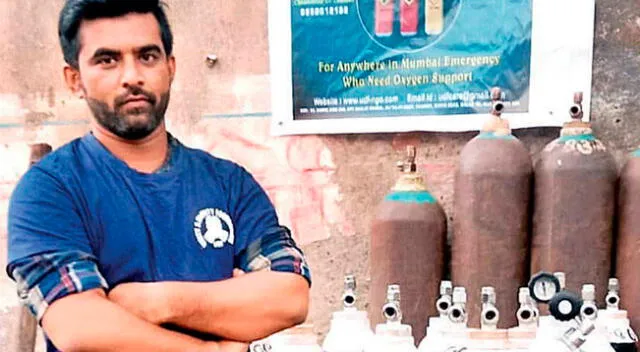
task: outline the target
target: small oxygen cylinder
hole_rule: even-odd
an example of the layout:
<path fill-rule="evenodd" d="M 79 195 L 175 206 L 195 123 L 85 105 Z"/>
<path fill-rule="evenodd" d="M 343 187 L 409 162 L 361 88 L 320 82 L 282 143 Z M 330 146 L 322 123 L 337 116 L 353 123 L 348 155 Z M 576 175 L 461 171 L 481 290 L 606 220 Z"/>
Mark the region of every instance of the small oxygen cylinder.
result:
<path fill-rule="evenodd" d="M 590 319 L 595 321 L 597 317 L 598 309 L 595 300 L 595 285 L 591 284 L 584 284 L 582 290 L 582 294 L 583 304 L 581 310 L 581 317 L 584 319 Z"/>
<path fill-rule="evenodd" d="M 416 0 L 400 0 L 400 25 L 401 35 L 406 36 L 412 36 L 417 34 L 418 25 L 419 21 L 419 9 L 420 3 Z"/>
<path fill-rule="evenodd" d="M 402 311 L 400 305 L 400 289 L 399 285 L 389 285 L 387 292 L 387 303 L 383 306 L 382 313 L 387 322 L 382 324 L 377 324 L 375 335 L 365 350 L 365 352 L 417 352 L 414 342 L 411 325 L 402 324 Z"/>
<path fill-rule="evenodd" d="M 432 337 L 440 336 L 441 333 L 448 328 L 449 324 L 447 315 L 449 310 L 452 305 L 452 297 L 453 289 L 452 282 L 447 280 L 442 280 L 440 286 L 440 296 L 436 302 L 436 308 L 439 315 L 435 317 L 430 317 L 426 333 Z"/>
<path fill-rule="evenodd" d="M 480 325 L 480 329 L 470 329 L 469 333 L 469 337 L 468 352 L 494 351 L 505 351 L 508 347 L 508 329 L 498 329 L 498 323 L 500 318 L 500 314 L 497 305 L 495 288 L 491 287 L 482 287 L 481 292 L 481 299 L 482 307 L 480 316 L 481 320 Z"/>
<path fill-rule="evenodd" d="M 591 284 L 585 284 L 582 288 L 582 297 L 583 303 L 580 312 L 580 317 L 584 320 L 590 320 L 595 326 L 595 330 L 589 337 L 582 348 L 585 351 L 590 351 L 597 352 L 600 346 L 609 344 L 606 329 L 597 321 L 598 315 L 598 311 L 596 303 L 595 285 Z"/>
<path fill-rule="evenodd" d="M 631 327 L 627 311 L 619 309 L 620 301 L 619 291 L 620 285 L 617 278 L 610 278 L 608 284 L 608 292 L 605 298 L 606 305 L 606 309 L 598 311 L 596 327 L 600 328 L 615 351 L 620 352 L 637 352 L 638 337 Z"/>
<path fill-rule="evenodd" d="M 356 280 L 354 276 L 348 274 L 344 281 L 344 293 L 342 297 L 343 307 L 343 311 L 334 312 L 332 317 L 330 329 L 325 339 L 322 347 L 324 352 L 362 352 L 371 341 L 374 335 L 370 328 L 370 323 L 366 311 L 361 311 L 356 308 L 357 297 L 355 292 L 356 288 Z"/>
<path fill-rule="evenodd" d="M 536 302 L 531 297 L 528 287 L 523 287 L 519 289 L 518 296 L 518 301 L 520 305 L 516 313 L 516 317 L 518 321 L 518 326 L 509 329 L 508 334 L 509 350 L 513 352 L 522 352 L 527 351 L 535 338 L 538 324 L 539 313 Z"/>
<path fill-rule="evenodd" d="M 445 20 L 444 15 L 444 5 L 443 0 L 427 0 L 424 7 L 425 9 L 425 32 L 429 35 L 438 35 L 442 33 L 444 29 L 444 24 Z"/>
<path fill-rule="evenodd" d="M 419 352 L 439 352 L 466 351 L 468 342 L 467 316 L 466 309 L 466 304 L 467 300 L 466 291 L 463 287 L 455 287 L 452 294 L 450 307 L 447 311 L 445 317 L 440 318 L 439 329 L 436 333 L 432 334 L 430 329 L 425 339 L 420 343 Z"/>
<path fill-rule="evenodd" d="M 313 331 L 313 326 L 309 324 L 304 324 L 283 331 L 275 334 L 260 342 L 252 344 L 250 347 L 250 352 L 260 352 L 264 351 L 275 352 L 323 352 L 317 341 L 317 336 Z"/>
<path fill-rule="evenodd" d="M 419 347 L 419 351 L 423 351 L 430 343 L 430 341 L 442 339 L 443 334 L 450 326 L 448 319 L 448 312 L 453 303 L 452 300 L 453 287 L 451 281 L 443 280 L 440 285 L 440 296 L 436 302 L 436 308 L 439 315 L 435 316 L 429 317 L 429 321 L 425 336 L 420 343 Z"/>
<path fill-rule="evenodd" d="M 375 0 L 375 11 L 374 15 L 375 27 L 375 35 L 379 37 L 387 37 L 392 35 L 393 33 L 394 22 L 395 6 L 394 0 Z"/>

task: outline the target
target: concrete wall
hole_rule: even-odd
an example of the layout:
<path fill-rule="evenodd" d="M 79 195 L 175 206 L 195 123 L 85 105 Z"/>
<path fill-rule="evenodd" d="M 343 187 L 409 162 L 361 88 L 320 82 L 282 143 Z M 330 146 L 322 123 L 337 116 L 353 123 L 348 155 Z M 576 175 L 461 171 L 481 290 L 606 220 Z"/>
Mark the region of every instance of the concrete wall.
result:
<path fill-rule="evenodd" d="M 367 297 L 368 231 L 375 207 L 397 177 L 394 165 L 409 142 L 419 146 L 419 167 L 451 219 L 454 215 L 451 210 L 453 175 L 460 150 L 473 133 L 455 134 L 433 133 L 274 137 L 268 135 L 270 96 L 269 79 L 266 1 L 188 0 L 169 0 L 170 16 L 175 34 L 178 71 L 168 115 L 170 130 L 187 144 L 202 148 L 245 165 L 263 185 L 275 204 L 283 222 L 291 227 L 309 257 L 314 276 L 312 313 L 309 318 L 320 334 L 327 331 L 330 311 L 337 309 L 343 274 L 353 272 L 360 278 L 361 292 Z M 45 141 L 57 147 L 86 132 L 88 113 L 83 101 L 76 100 L 66 90 L 62 81 L 62 60 L 56 37 L 57 15 L 63 0 L 0 1 L 0 131 L 0 267 L 4 268 L 6 257 L 6 205 L 12 188 L 26 167 L 27 143 Z M 640 141 L 639 103 L 640 69 L 640 3 L 636 0 L 597 0 L 597 8 L 592 117 L 596 133 L 611 147 L 619 162 Z M 5 351 L 14 321 L 17 303 L 13 284 L 0 274 L 0 350 Z M 546 143 L 557 136 L 557 128 L 515 131 L 535 156 Z M 207 54 L 216 54 L 221 60 L 212 70 L 204 64 Z"/>

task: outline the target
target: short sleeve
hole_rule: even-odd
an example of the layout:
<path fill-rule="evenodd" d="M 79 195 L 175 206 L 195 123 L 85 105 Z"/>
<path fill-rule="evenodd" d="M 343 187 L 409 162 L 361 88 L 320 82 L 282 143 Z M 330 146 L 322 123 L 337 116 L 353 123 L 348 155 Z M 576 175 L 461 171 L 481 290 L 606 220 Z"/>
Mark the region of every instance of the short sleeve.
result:
<path fill-rule="evenodd" d="M 296 273 L 302 276 L 311 284 L 311 276 L 308 264 L 302 251 L 295 242 L 289 229 L 279 224 L 276 212 L 265 191 L 247 171 L 239 167 L 239 172 L 232 182 L 236 183 L 236 190 L 232 196 L 233 214 L 236 230 L 235 258 L 236 266 L 246 272 L 265 270 Z"/>
<path fill-rule="evenodd" d="M 16 281 L 20 298 L 40 320 L 47 307 L 56 300 L 70 294 L 97 288 L 107 288 L 107 284 L 98 268 L 97 261 L 78 210 L 71 195 L 60 180 L 36 166 L 28 171 L 18 184 L 11 197 L 8 215 L 8 261 L 7 274 Z"/>

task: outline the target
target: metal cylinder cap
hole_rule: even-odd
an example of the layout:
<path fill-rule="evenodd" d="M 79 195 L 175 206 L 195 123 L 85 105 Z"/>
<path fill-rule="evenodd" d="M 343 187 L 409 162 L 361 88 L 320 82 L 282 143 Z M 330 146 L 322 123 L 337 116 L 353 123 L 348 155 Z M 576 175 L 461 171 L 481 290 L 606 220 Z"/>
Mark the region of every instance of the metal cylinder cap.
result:
<path fill-rule="evenodd" d="M 344 281 L 344 289 L 347 290 L 355 290 L 356 288 L 356 280 L 354 275 L 346 275 Z"/>
<path fill-rule="evenodd" d="M 440 295 L 451 295 L 453 291 L 452 281 L 441 281 L 440 288 Z"/>
<path fill-rule="evenodd" d="M 560 289 L 563 290 L 566 288 L 566 276 L 564 272 L 554 272 L 553 274 L 558 280 L 560 284 Z"/>
<path fill-rule="evenodd" d="M 595 285 L 591 284 L 584 284 L 582 288 L 582 299 L 585 301 L 594 301 L 595 299 Z"/>
<path fill-rule="evenodd" d="M 396 284 L 394 284 L 388 286 L 387 295 L 387 302 L 400 302 L 401 299 L 400 294 L 400 286 Z"/>
<path fill-rule="evenodd" d="M 495 304 L 496 302 L 496 295 L 495 288 L 493 287 L 482 287 L 481 290 L 481 302 L 484 303 Z"/>
<path fill-rule="evenodd" d="M 528 287 L 522 287 L 520 288 L 519 289 L 518 298 L 519 304 L 523 305 L 531 303 L 531 300 L 530 291 Z"/>
<path fill-rule="evenodd" d="M 465 304 L 467 300 L 467 298 L 466 291 L 464 287 L 455 287 L 453 291 L 452 300 L 454 304 L 461 304 L 459 303 Z"/>

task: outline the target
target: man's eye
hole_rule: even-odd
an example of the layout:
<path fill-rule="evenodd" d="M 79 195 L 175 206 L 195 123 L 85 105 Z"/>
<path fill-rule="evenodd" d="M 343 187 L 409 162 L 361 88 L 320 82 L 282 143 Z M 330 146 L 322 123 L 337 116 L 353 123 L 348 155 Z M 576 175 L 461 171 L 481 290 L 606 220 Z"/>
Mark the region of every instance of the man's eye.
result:
<path fill-rule="evenodd" d="M 111 57 L 103 57 L 96 60 L 96 62 L 100 65 L 111 65 L 115 63 L 115 60 Z"/>
<path fill-rule="evenodd" d="M 142 61 L 147 63 L 151 63 L 157 60 L 158 58 L 158 56 L 156 54 L 152 53 L 145 53 L 141 55 L 141 59 Z"/>

